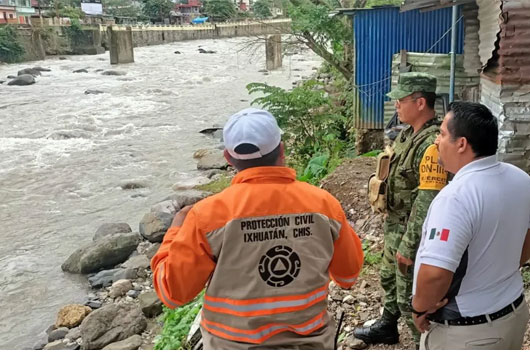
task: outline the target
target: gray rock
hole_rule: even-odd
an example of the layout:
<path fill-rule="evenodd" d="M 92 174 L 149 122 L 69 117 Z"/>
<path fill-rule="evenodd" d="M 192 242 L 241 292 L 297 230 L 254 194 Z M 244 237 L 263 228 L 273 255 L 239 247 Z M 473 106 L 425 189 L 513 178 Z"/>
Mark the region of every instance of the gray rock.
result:
<path fill-rule="evenodd" d="M 150 261 L 152 259 L 157 252 L 161 245 L 160 243 L 153 243 L 150 247 L 146 249 L 144 253 Z"/>
<path fill-rule="evenodd" d="M 46 332 L 46 335 L 48 335 L 54 330 L 58 327 L 55 326 L 55 324 L 50 325 L 48 328 L 47 328 L 45 332 Z"/>
<path fill-rule="evenodd" d="M 122 341 L 112 343 L 101 349 L 106 350 L 136 350 L 142 345 L 143 341 L 141 336 L 139 335 L 134 335 Z"/>
<path fill-rule="evenodd" d="M 121 269 L 120 267 L 119 271 L 114 274 L 113 278 L 113 282 L 116 282 L 123 279 L 130 279 L 132 280 L 138 278 L 138 274 L 136 270 L 134 269 Z"/>
<path fill-rule="evenodd" d="M 110 286 L 113 282 L 114 275 L 119 271 L 121 270 L 119 269 L 111 269 L 109 270 L 105 270 L 101 271 L 94 275 L 88 277 L 88 279 L 89 283 L 92 288 L 98 288 Z"/>
<path fill-rule="evenodd" d="M 154 317 L 158 315 L 162 312 L 162 304 L 156 293 L 153 291 L 143 293 L 138 296 L 140 306 L 143 313 L 148 317 Z"/>
<path fill-rule="evenodd" d="M 77 69 L 79 70 L 74 70 L 73 73 L 88 73 L 88 70 L 86 69 Z"/>
<path fill-rule="evenodd" d="M 109 297 L 111 298 L 115 298 L 120 297 L 126 294 L 129 290 L 133 289 L 133 287 L 131 281 L 127 279 L 123 279 L 113 283 L 109 292 Z"/>
<path fill-rule="evenodd" d="M 69 332 L 69 329 L 66 327 L 60 327 L 56 329 L 49 333 L 48 338 L 48 342 L 52 342 L 54 341 L 61 340 L 66 337 L 66 336 Z"/>
<path fill-rule="evenodd" d="M 43 350 L 65 350 L 66 348 L 66 343 L 65 343 L 61 340 L 56 340 L 58 341 L 51 342 L 47 344 L 43 347 Z"/>
<path fill-rule="evenodd" d="M 98 90 L 94 90 L 88 89 L 90 90 L 87 90 L 83 93 L 87 95 L 90 94 L 102 94 L 105 92 Z"/>
<path fill-rule="evenodd" d="M 137 298 L 139 294 L 139 292 L 135 290 L 132 289 L 130 290 L 125 294 L 129 297 L 133 298 Z"/>
<path fill-rule="evenodd" d="M 124 190 L 132 190 L 137 189 L 144 188 L 147 186 L 143 184 L 144 183 L 133 181 L 126 181 L 128 182 L 124 182 L 120 187 Z"/>
<path fill-rule="evenodd" d="M 5 82 L 5 80 L 0 80 L 0 84 L 6 83 Z"/>
<path fill-rule="evenodd" d="M 128 259 L 127 261 L 120 265 L 120 267 L 127 269 L 132 269 L 136 270 L 141 269 L 146 269 L 150 267 L 150 263 L 149 258 L 145 255 L 136 255 L 138 256 L 133 256 Z"/>
<path fill-rule="evenodd" d="M 72 328 L 65 337 L 67 339 L 73 342 L 74 341 L 81 337 L 81 331 L 79 327 L 74 327 L 76 328 Z"/>
<path fill-rule="evenodd" d="M 67 60 L 67 58 L 62 56 L 58 58 L 60 59 L 58 60 Z"/>
<path fill-rule="evenodd" d="M 343 344 L 343 346 L 345 346 L 353 350 L 359 350 L 367 348 L 367 344 L 363 341 L 352 336 L 346 338 Z"/>
<path fill-rule="evenodd" d="M 36 70 L 33 68 L 27 68 L 18 71 L 17 76 L 27 75 L 28 74 L 34 76 L 40 76 L 42 71 Z"/>
<path fill-rule="evenodd" d="M 8 74 L 7 79 L 14 79 L 18 77 L 13 75 L 9 75 Z"/>
<path fill-rule="evenodd" d="M 48 343 L 47 337 L 43 337 L 36 343 L 35 343 L 31 349 L 34 350 L 42 350 Z"/>
<path fill-rule="evenodd" d="M 132 231 L 131 227 L 126 223 L 105 223 L 98 228 L 93 238 L 93 240 L 97 240 L 105 236 L 114 234 L 123 233 L 131 233 Z"/>
<path fill-rule="evenodd" d="M 109 304 L 89 314 L 80 326 L 82 341 L 82 349 L 100 349 L 114 342 L 122 341 L 129 337 L 142 332 L 147 327 L 147 321 L 141 310 L 138 306 L 130 304 Z"/>
<path fill-rule="evenodd" d="M 81 273 L 85 274 L 98 271 L 102 269 L 108 269 L 126 260 L 136 248 L 141 239 L 138 233 L 129 233 L 127 234 L 116 234 L 105 237 L 75 251 L 61 266 L 62 270 L 66 272 L 77 273 Z"/>
<path fill-rule="evenodd" d="M 48 68 L 39 67 L 41 66 L 35 66 L 37 67 L 33 67 L 33 71 L 34 70 L 41 72 L 49 72 L 52 70 Z"/>
<path fill-rule="evenodd" d="M 175 202 L 172 200 L 166 200 L 156 204 L 151 207 L 150 212 L 155 213 L 160 212 L 164 213 L 168 213 L 174 215 L 180 208 L 177 202 Z"/>
<path fill-rule="evenodd" d="M 166 232 L 169 228 L 173 219 L 173 215 L 168 213 L 160 212 L 151 212 L 146 214 L 145 214 L 140 223 L 139 226 L 140 233 L 143 237 L 151 242 L 162 242 L 164 236 Z"/>
<path fill-rule="evenodd" d="M 213 149 L 205 152 L 198 160 L 197 169 L 201 170 L 216 169 L 225 169 L 229 166 L 224 156 L 223 151 L 217 149 Z"/>
<path fill-rule="evenodd" d="M 13 85 L 20 86 L 30 85 L 35 83 L 36 82 L 34 77 L 32 75 L 28 74 L 24 74 L 22 75 L 21 75 L 9 82 L 8 83 L 9 86 Z"/>
<path fill-rule="evenodd" d="M 115 76 L 122 76 L 126 75 L 126 72 L 117 70 L 107 70 L 103 72 L 102 71 L 102 75 Z"/>
<path fill-rule="evenodd" d="M 198 190 L 190 189 L 192 190 L 183 190 L 168 197 L 163 201 L 168 200 L 173 201 L 177 210 L 179 210 L 185 206 L 192 205 L 206 197 L 210 195 L 210 193 Z"/>
<path fill-rule="evenodd" d="M 85 305 L 95 310 L 101 308 L 102 306 L 102 305 L 101 301 L 97 300 L 91 300 L 85 303 Z"/>

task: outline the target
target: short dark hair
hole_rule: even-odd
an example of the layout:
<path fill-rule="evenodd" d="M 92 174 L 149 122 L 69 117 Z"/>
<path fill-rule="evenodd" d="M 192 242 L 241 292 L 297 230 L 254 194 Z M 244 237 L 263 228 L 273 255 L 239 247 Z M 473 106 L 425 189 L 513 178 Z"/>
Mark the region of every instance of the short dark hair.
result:
<path fill-rule="evenodd" d="M 232 165 L 239 171 L 255 167 L 269 166 L 273 166 L 277 165 L 278 158 L 280 157 L 280 143 L 274 150 L 260 158 L 250 159 L 246 160 L 242 159 L 237 159 L 231 156 L 229 158 Z M 252 153 L 257 151 L 257 147 L 253 145 L 247 144 L 243 144 L 236 147 L 235 152 L 247 154 Z"/>
<path fill-rule="evenodd" d="M 432 92 L 417 91 L 419 92 L 415 92 L 416 98 L 423 98 L 426 100 L 426 104 L 430 109 L 434 109 L 435 108 L 436 98 L 436 93 Z"/>
<path fill-rule="evenodd" d="M 465 137 L 470 145 L 476 157 L 490 156 L 496 154 L 498 146 L 498 125 L 497 120 L 486 106 L 478 103 L 464 102 L 454 102 L 449 105 L 448 112 L 452 112 L 453 116 L 447 126 L 450 134 L 453 140 L 459 137 Z"/>

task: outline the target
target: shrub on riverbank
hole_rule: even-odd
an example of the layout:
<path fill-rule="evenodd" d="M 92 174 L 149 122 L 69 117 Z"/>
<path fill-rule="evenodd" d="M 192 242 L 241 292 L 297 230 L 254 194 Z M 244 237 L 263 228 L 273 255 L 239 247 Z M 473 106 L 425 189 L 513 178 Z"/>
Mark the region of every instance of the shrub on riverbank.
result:
<path fill-rule="evenodd" d="M 13 63 L 19 61 L 25 53 L 24 49 L 20 42 L 17 31 L 14 27 L 10 26 L 6 26 L 4 27 L 0 27 L 0 61 L 8 63 Z"/>
<path fill-rule="evenodd" d="M 351 118 L 350 100 L 346 82 L 335 72 L 326 65 L 322 68 L 328 77 L 332 77 L 332 84 L 327 85 L 320 81 L 313 79 L 304 82 L 291 90 L 287 90 L 262 83 L 252 83 L 246 86 L 250 94 L 262 94 L 251 103 L 258 104 L 272 113 L 277 119 L 279 125 L 284 132 L 283 138 L 289 165 L 297 170 L 297 174 L 300 180 L 316 184 L 324 177 L 338 166 L 345 155 L 351 154 L 353 147 L 353 131 L 350 126 Z"/>

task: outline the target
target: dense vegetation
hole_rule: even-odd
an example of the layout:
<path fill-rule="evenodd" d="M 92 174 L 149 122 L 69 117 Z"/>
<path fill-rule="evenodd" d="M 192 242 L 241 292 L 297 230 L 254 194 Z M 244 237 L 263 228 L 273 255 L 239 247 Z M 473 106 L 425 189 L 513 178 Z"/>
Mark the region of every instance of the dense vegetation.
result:
<path fill-rule="evenodd" d="M 10 26 L 4 26 L 0 28 L 0 61 L 8 63 L 13 63 L 21 60 L 25 52 L 23 46 L 21 45 L 17 31 L 14 27 Z"/>

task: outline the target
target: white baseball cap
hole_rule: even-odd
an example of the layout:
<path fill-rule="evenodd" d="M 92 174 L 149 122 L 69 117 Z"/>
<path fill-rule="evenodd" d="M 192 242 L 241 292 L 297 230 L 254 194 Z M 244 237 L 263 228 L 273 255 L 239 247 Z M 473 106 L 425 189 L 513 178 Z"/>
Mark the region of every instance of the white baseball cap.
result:
<path fill-rule="evenodd" d="M 223 129 L 223 138 L 225 147 L 228 152 L 233 158 L 241 160 L 247 160 L 260 158 L 276 149 L 280 143 L 282 130 L 279 127 L 275 118 L 267 111 L 254 108 L 247 108 L 231 116 Z M 237 147 L 244 144 L 248 144 L 256 147 L 257 151 L 245 154 L 236 152 Z"/>

